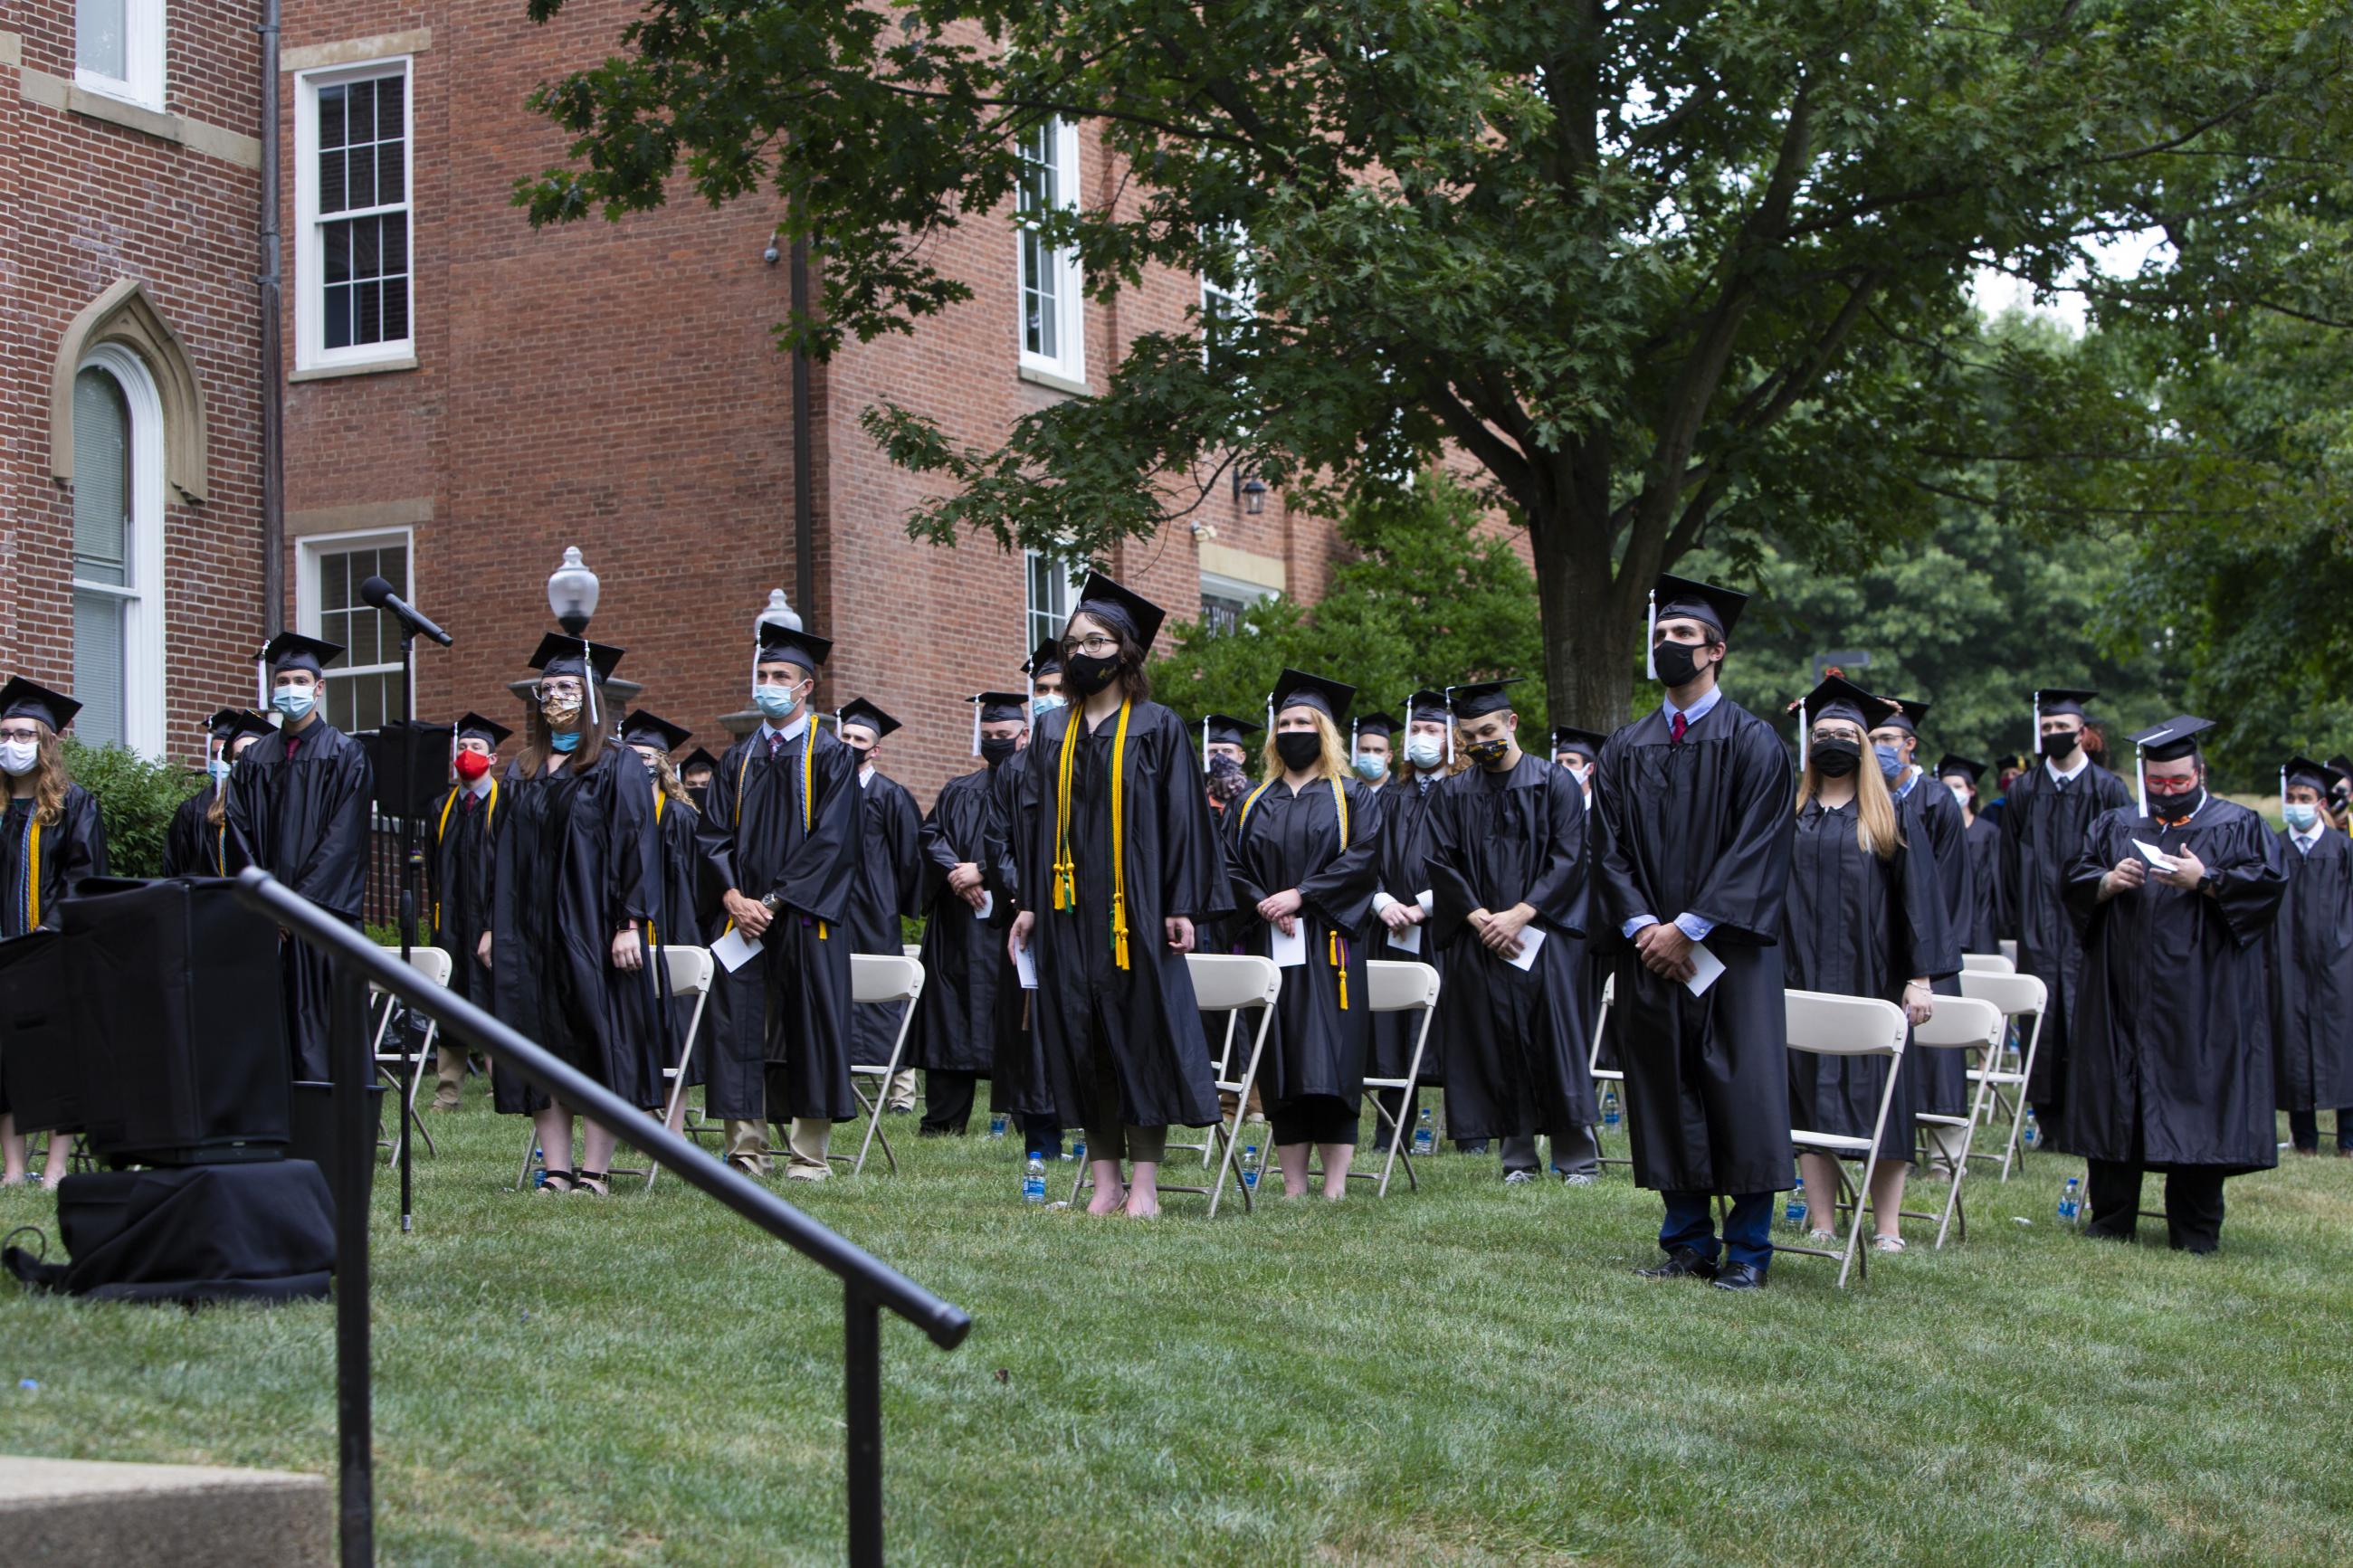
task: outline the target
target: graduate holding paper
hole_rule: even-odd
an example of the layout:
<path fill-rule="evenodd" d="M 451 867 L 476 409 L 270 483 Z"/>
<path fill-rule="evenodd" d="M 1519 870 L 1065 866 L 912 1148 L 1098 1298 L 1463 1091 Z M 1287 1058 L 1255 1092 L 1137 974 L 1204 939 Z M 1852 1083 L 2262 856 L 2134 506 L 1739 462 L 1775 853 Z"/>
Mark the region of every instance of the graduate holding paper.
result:
<path fill-rule="evenodd" d="M 1443 990 L 1444 964 L 1437 943 L 1426 937 L 1428 916 L 1435 901 L 1427 869 L 1430 805 L 1449 771 L 1451 726 L 1442 691 L 1426 689 L 1409 698 L 1403 754 L 1406 770 L 1383 792 L 1377 885 L 1372 900 L 1374 959 L 1423 962 L 1440 969 Z M 1410 1012 L 1391 1012 L 1374 1016 L 1370 1077 L 1400 1079 L 1409 1069 L 1421 1021 Z M 1445 1021 L 1442 1008 L 1431 1016 L 1415 1090 L 1380 1089 L 1380 1101 L 1409 1135 L 1418 1118 L 1419 1085 L 1442 1083 Z M 1390 1138 L 1387 1124 L 1377 1124 L 1375 1148 L 1385 1152 Z"/>
<path fill-rule="evenodd" d="M 1321 1156 L 1324 1198 L 1345 1197 L 1372 1032 L 1361 931 L 1368 922 L 1377 882 L 1380 809 L 1373 788 L 1350 777 L 1345 725 L 1355 689 L 1297 670 L 1284 669 L 1269 701 L 1275 721 L 1263 751 L 1266 779 L 1226 813 L 1225 838 L 1242 951 L 1276 959 L 1284 975 L 1258 1072 L 1287 1197 L 1306 1194 L 1311 1148 Z"/>
<path fill-rule="evenodd" d="M 1506 1183 L 1521 1184 L 1536 1177 L 1535 1134 L 1550 1135 L 1553 1164 L 1570 1179 L 1589 1178 L 1597 1165 L 1590 1129 L 1599 1112 L 1584 1056 L 1591 1032 L 1585 935 L 1588 864 L 1585 792 L 1569 772 L 1521 750 L 1506 679 L 1449 689 L 1459 749 L 1472 764 L 1437 787 L 1430 814 L 1428 870 L 1434 901 L 1428 928 L 1444 958 L 1446 983 L 1438 1005 L 1448 1033 L 1447 1121 L 1457 1140 L 1501 1139 Z"/>

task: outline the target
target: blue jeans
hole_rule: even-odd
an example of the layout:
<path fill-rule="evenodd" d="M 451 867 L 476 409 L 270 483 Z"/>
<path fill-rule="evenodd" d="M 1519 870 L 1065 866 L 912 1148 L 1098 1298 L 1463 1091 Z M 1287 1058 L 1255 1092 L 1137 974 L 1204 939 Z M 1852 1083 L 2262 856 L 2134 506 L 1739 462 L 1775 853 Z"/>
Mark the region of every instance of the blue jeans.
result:
<path fill-rule="evenodd" d="M 1721 1252 L 1725 1262 L 1751 1264 L 1761 1273 L 1767 1269 L 1773 1249 L 1769 1236 L 1775 1193 L 1733 1195 L 1721 1242 Z M 1719 1258 L 1719 1244 L 1715 1228 L 1711 1193 L 1684 1191 L 1662 1193 L 1666 1209 L 1658 1244 L 1671 1254 L 1676 1247 L 1690 1247 L 1712 1262 Z"/>

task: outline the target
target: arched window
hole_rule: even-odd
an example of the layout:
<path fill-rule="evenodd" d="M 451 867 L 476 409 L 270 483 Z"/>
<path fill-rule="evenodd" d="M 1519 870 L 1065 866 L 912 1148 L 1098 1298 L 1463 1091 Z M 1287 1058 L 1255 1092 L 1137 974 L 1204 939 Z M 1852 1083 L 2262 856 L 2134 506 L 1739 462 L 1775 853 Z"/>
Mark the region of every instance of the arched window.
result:
<path fill-rule="evenodd" d="M 73 694 L 84 704 L 74 731 L 87 743 L 124 745 L 153 755 L 164 749 L 162 543 L 163 485 L 163 406 L 153 382 L 138 356 L 118 342 L 91 348 L 75 376 L 72 408 L 72 544 Z"/>

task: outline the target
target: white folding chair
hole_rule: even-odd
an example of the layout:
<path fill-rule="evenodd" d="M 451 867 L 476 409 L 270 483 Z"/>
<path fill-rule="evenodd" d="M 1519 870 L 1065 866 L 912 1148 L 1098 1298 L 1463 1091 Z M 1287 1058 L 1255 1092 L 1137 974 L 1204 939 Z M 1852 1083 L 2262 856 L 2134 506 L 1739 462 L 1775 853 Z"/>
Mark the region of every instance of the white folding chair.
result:
<path fill-rule="evenodd" d="M 1377 1124 L 1386 1120 L 1389 1130 L 1388 1150 L 1379 1173 L 1350 1171 L 1350 1179 L 1377 1182 L 1377 1195 L 1385 1196 L 1397 1162 L 1403 1158 L 1410 1189 L 1419 1190 L 1410 1155 L 1404 1148 L 1411 1131 L 1400 1120 L 1418 1078 L 1442 980 L 1433 966 L 1418 961 L 1367 960 L 1366 1005 L 1373 1014 L 1419 1010 L 1421 1016 L 1407 1070 L 1403 1078 L 1365 1078 L 1364 1086 L 1367 1090 L 1398 1089 L 1398 1112 L 1394 1113 L 1375 1096 Z"/>
<path fill-rule="evenodd" d="M 2006 974 L 2017 973 L 2013 961 L 2000 954 L 1965 953 L 1963 957 L 1963 972 L 1968 973 L 1978 973 Z"/>
<path fill-rule="evenodd" d="M 1620 1108 L 1621 1124 L 1630 1113 L 1627 1104 L 1624 1071 L 1601 1068 L 1599 1060 L 1609 1018 L 1614 1005 L 1615 978 L 1612 974 L 1606 981 L 1588 1051 L 1588 1075 L 1594 1083 L 1598 1106 L 1605 1093 L 1614 1092 Z M 1606 1119 L 1595 1128 L 1596 1152 L 1600 1163 L 1631 1165 L 1630 1139 L 1630 1157 L 1610 1157 L 1602 1152 L 1601 1137 Z"/>
<path fill-rule="evenodd" d="M 1858 1260 L 1867 1279 L 1868 1262 L 1859 1245 L 1863 1224 L 1863 1207 L 1878 1162 L 1878 1145 L 1886 1123 L 1905 1046 L 1906 1022 L 1903 1008 L 1884 1000 L 1789 990 L 1785 993 L 1787 1048 L 1822 1056 L 1889 1058 L 1888 1070 L 1870 1137 L 1864 1138 L 1792 1128 L 1792 1142 L 1800 1149 L 1829 1154 L 1837 1160 L 1859 1159 L 1863 1165 L 1846 1242 L 1841 1251 L 1777 1244 L 1774 1249 L 1841 1259 L 1836 1285 L 1842 1289 Z"/>
<path fill-rule="evenodd" d="M 856 1156 L 829 1154 L 830 1161 L 849 1165 L 851 1174 L 860 1173 L 873 1143 L 880 1139 L 890 1171 L 896 1173 L 895 1155 L 880 1126 L 892 1079 L 899 1071 L 916 1003 L 923 988 L 926 973 L 913 956 L 851 954 L 853 1005 L 902 1005 L 897 1033 L 886 1065 L 851 1067 L 853 1091 L 867 1113 L 869 1124 Z M 860 1077 L 879 1080 L 871 1097 L 857 1085 Z"/>
<path fill-rule="evenodd" d="M 1913 1048 L 1982 1049 L 1989 1064 L 2000 1050 L 2008 1018 L 1994 1004 L 1978 998 L 1935 996 L 1930 1021 L 1913 1027 Z M 1939 1219 L 1935 1247 L 1941 1248 L 1957 1215 L 1962 1240 L 1966 1240 L 1966 1216 L 1961 1206 L 1961 1192 L 1979 1110 L 1974 1099 L 1968 1114 L 1957 1116 L 1920 1112 L 1915 1119 L 1919 1127 L 1958 1129 L 1960 1148 L 1952 1157 L 1951 1182 L 1941 1216 L 1919 1213 L 1913 1217 Z"/>
<path fill-rule="evenodd" d="M 673 1000 L 691 998 L 693 1004 L 685 1040 L 677 1066 L 664 1068 L 663 1075 L 670 1083 L 663 1114 L 663 1125 L 678 1130 L 692 1060 L 717 966 L 708 948 L 697 946 L 663 946 L 655 951 L 666 972 L 669 993 Z M 647 1191 L 652 1190 L 659 1169 L 658 1161 L 649 1163 L 646 1176 Z"/>
<path fill-rule="evenodd" d="M 2025 1096 L 2035 1060 L 2048 1000 L 2047 986 L 2039 977 L 2026 974 L 1997 974 L 1965 971 L 1959 979 L 1964 997 L 1991 1003 L 2018 1031 L 2023 1043 L 2017 1069 L 2008 1069 L 2006 1050 L 1999 1044 L 1989 1052 L 1983 1066 L 1968 1075 L 1977 1087 L 1972 1113 L 1990 1125 L 1998 1113 L 2007 1111 L 2010 1122 L 2000 1156 L 1981 1152 L 1974 1157 L 2000 1160 L 2000 1181 L 2007 1182 L 2018 1155 L 2020 1134 L 2025 1112 Z"/>
<path fill-rule="evenodd" d="M 402 1007 L 397 998 L 371 986 L 372 994 L 384 1002 L 370 1049 L 378 1073 L 398 1089 L 402 1088 L 399 1078 L 389 1069 L 401 1065 L 407 1068 L 403 1113 L 396 1132 L 387 1144 L 387 1163 L 397 1164 L 401 1138 L 407 1136 L 411 1126 L 424 1137 L 429 1153 L 438 1155 L 438 1150 L 414 1103 L 424 1064 L 433 1060 L 439 1022 L 428 1015 L 427 1031 L 413 1058 L 400 1051 L 386 1052 L 384 1047 L 393 1019 Z M 434 985 L 446 989 L 454 969 L 449 952 L 436 947 L 411 947 L 408 963 Z M 383 944 L 388 952 L 398 952 L 397 944 Z"/>
<path fill-rule="evenodd" d="M 1997 944 L 2000 955 L 2009 960 L 2011 963 L 2014 969 L 2019 958 L 2019 944 L 2015 939 L 1998 939 Z"/>

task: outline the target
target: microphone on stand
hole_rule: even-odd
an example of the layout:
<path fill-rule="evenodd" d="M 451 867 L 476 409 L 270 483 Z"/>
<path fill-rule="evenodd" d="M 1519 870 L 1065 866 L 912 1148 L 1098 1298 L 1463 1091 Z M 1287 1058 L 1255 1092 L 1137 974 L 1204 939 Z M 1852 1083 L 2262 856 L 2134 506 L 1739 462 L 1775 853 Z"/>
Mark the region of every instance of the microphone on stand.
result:
<path fill-rule="evenodd" d="M 399 619 L 412 635 L 422 635 L 445 647 L 452 645 L 451 637 L 397 595 L 387 580 L 379 575 L 371 575 L 362 584 L 359 594 L 365 603 Z"/>

